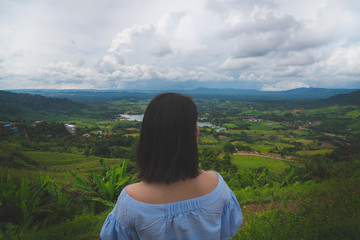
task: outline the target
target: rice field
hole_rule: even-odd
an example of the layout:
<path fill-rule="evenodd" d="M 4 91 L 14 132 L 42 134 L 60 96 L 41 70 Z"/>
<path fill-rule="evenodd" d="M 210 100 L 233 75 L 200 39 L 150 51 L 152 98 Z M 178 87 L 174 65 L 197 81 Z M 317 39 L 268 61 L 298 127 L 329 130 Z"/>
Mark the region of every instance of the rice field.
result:
<path fill-rule="evenodd" d="M 289 163 L 288 162 L 274 159 L 265 157 L 254 156 L 234 155 L 232 157 L 232 163 L 238 167 L 238 169 L 247 169 L 251 168 L 252 169 L 261 167 L 265 167 L 269 169 L 272 172 L 278 174 L 282 172 L 287 168 L 289 167 Z"/>
<path fill-rule="evenodd" d="M 103 159 L 110 166 L 120 166 L 123 160 L 121 159 L 103 158 L 92 156 L 88 156 L 77 154 L 67 153 L 26 151 L 27 152 L 22 152 L 31 159 L 40 165 L 35 167 L 30 167 L 19 169 L 14 168 L 0 167 L 4 174 L 10 173 L 14 179 L 20 179 L 23 177 L 27 177 L 32 178 L 34 174 L 40 171 L 45 175 L 49 175 L 52 180 L 66 184 L 73 182 L 73 179 L 68 172 L 71 170 L 77 174 L 82 177 L 86 177 L 90 172 L 95 171 L 100 171 L 102 168 L 100 163 L 100 159 Z"/>

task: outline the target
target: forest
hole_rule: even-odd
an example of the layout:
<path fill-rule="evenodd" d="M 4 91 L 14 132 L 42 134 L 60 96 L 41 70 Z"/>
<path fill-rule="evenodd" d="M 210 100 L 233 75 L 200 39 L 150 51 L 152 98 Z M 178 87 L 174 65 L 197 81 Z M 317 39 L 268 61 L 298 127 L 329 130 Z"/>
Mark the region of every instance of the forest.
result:
<path fill-rule="evenodd" d="M 352 91 L 322 99 L 272 99 L 242 100 L 233 96 L 190 94 L 198 106 L 200 127 L 199 148 L 199 160 L 201 169 L 218 171 L 236 195 L 244 215 L 244 223 L 232 239 L 360 239 L 360 192 L 358 185 L 360 178 L 360 91 Z M 130 120 L 125 115 L 142 115 L 154 93 L 148 93 L 138 97 L 132 94 L 99 98 L 95 101 L 85 94 L 82 98 L 67 99 L 62 96 L 49 97 L 0 91 L 0 239 L 98 239 L 102 224 L 114 205 L 121 190 L 127 185 L 138 181 L 135 163 L 135 150 L 142 122 Z M 69 134 L 64 124 L 76 125 L 76 134 Z"/>

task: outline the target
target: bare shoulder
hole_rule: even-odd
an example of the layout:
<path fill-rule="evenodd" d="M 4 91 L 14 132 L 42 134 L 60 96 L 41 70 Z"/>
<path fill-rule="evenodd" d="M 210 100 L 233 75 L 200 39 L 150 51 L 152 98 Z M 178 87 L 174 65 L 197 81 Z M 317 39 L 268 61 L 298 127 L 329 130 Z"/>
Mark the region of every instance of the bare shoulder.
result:
<path fill-rule="evenodd" d="M 137 199 L 139 198 L 139 194 L 141 194 L 142 190 L 144 187 L 142 182 L 137 182 L 139 183 L 135 183 L 127 186 L 125 190 L 128 195 L 133 198 Z"/>
<path fill-rule="evenodd" d="M 127 186 L 126 191 L 127 194 L 134 199 L 145 203 L 156 204 L 161 204 L 180 201 L 203 196 L 209 193 L 214 190 L 217 186 L 219 181 L 217 173 L 213 171 L 205 171 L 201 170 L 199 176 L 193 179 L 189 179 L 170 184 L 140 182 Z"/>
<path fill-rule="evenodd" d="M 204 187 L 206 192 L 210 192 L 216 188 L 218 184 L 219 179 L 218 178 L 218 174 L 214 171 L 201 171 L 201 173 L 199 177 L 199 180 L 202 186 Z"/>

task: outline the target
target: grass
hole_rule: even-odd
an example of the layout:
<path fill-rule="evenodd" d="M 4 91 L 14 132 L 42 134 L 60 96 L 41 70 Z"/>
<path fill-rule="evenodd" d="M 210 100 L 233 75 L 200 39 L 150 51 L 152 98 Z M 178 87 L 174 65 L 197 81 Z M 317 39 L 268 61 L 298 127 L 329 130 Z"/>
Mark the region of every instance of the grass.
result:
<path fill-rule="evenodd" d="M 357 109 L 346 113 L 346 117 L 347 116 L 351 117 L 356 118 L 360 116 L 360 109 Z"/>
<path fill-rule="evenodd" d="M 293 147 L 293 145 L 285 143 L 271 141 L 261 142 L 252 143 L 248 143 L 241 141 L 233 141 L 235 142 L 231 142 L 235 145 L 248 146 L 252 148 L 255 151 L 263 153 L 267 153 L 272 149 L 276 147 Z"/>
<path fill-rule="evenodd" d="M 279 174 L 289 167 L 289 163 L 284 161 L 263 157 L 253 156 L 233 155 L 232 158 L 232 163 L 238 167 L 238 169 L 246 169 L 250 168 L 254 169 L 255 168 L 264 167 L 268 168 L 271 172 Z"/>
<path fill-rule="evenodd" d="M 230 129 L 226 131 L 230 133 L 231 134 L 241 134 L 241 132 L 243 132 L 249 135 L 276 135 L 280 134 L 276 131 L 272 130 L 265 131 L 267 130 L 242 130 Z"/>
<path fill-rule="evenodd" d="M 333 149 L 320 149 L 316 150 L 306 150 L 298 151 L 295 153 L 303 156 L 310 156 L 318 154 L 325 155 L 325 154 L 329 154 L 333 151 L 335 150 Z"/>
<path fill-rule="evenodd" d="M 128 136 L 135 138 L 140 136 L 140 133 L 128 133 L 130 134 L 126 134 L 123 136 L 130 137 Z"/>
<path fill-rule="evenodd" d="M 223 124 L 223 127 L 225 127 L 229 129 L 234 129 L 238 128 L 238 126 L 234 124 L 230 123 L 227 123 Z"/>
<path fill-rule="evenodd" d="M 100 239 L 100 232 L 103 224 L 110 211 L 110 209 L 98 215 L 87 215 L 75 217 L 75 219 L 62 222 L 60 224 L 48 226 L 43 228 L 34 228 L 24 234 L 23 239 L 34 240 L 43 240 L 51 239 L 55 240 L 72 239 L 86 240 L 91 239 L 91 240 Z"/>
<path fill-rule="evenodd" d="M 309 144 L 313 143 L 313 140 L 305 139 L 298 139 L 294 141 L 299 142 L 305 145 L 309 145 Z"/>
<path fill-rule="evenodd" d="M 360 201 L 358 183 L 359 179 L 355 177 L 351 179 L 335 179 L 319 183 L 311 182 L 303 184 L 298 183 L 273 191 L 274 196 L 280 195 L 285 206 L 274 210 L 268 209 L 259 213 L 249 212 L 244 216 L 245 222 L 233 238 L 233 240 L 242 239 L 322 239 L 359 239 L 360 233 L 360 211 L 358 205 Z M 286 206 L 288 199 L 294 199 L 294 195 L 300 204 L 296 209 L 287 209 Z M 257 193 L 259 199 L 265 198 L 266 194 Z M 237 192 L 236 195 L 241 197 L 247 193 Z M 241 207 L 246 210 L 245 205 Z"/>
<path fill-rule="evenodd" d="M 212 135 L 205 135 L 207 136 L 200 137 L 200 141 L 201 143 L 206 145 L 207 144 L 214 144 L 218 142 L 217 138 L 216 140 Z"/>
<path fill-rule="evenodd" d="M 31 151 L 22 152 L 31 159 L 39 163 L 39 167 L 33 168 L 20 169 L 1 167 L 0 169 L 6 174 L 10 174 L 16 179 L 20 179 L 23 177 L 27 177 L 32 178 L 37 171 L 41 171 L 45 175 L 49 175 L 52 180 L 66 184 L 73 182 L 73 178 L 68 174 L 69 170 L 71 170 L 83 177 L 87 176 L 89 172 L 96 171 L 101 171 L 100 159 L 104 159 L 110 166 L 118 166 L 122 163 L 123 159 L 117 159 L 103 158 L 92 156 L 88 156 L 78 154 L 66 153 L 59 153 Z"/>
<path fill-rule="evenodd" d="M 304 183 L 298 183 L 283 187 L 264 187 L 257 189 L 247 188 L 234 191 L 242 208 L 244 221 L 242 226 L 231 240 L 244 239 L 352 239 L 358 239 L 360 232 L 359 215 L 360 211 L 357 205 L 359 202 L 359 190 L 357 187 L 358 177 L 353 179 L 329 180 L 319 183 L 313 181 L 309 181 Z M 35 240 L 50 239 L 99 239 L 99 233 L 104 222 L 111 209 L 109 209 L 98 215 L 85 215 L 76 217 L 72 220 L 63 221 L 58 224 L 45 227 L 36 226 L 24 233 L 23 239 Z M 292 200 L 296 200 L 297 206 L 293 208 Z M 269 204 L 264 205 L 267 201 Z"/>
<path fill-rule="evenodd" d="M 251 124 L 250 129 L 253 130 L 268 131 L 272 131 L 272 127 L 267 126 L 268 123 L 264 124 L 266 123 L 258 123 L 254 124 L 255 123 Z"/>
<path fill-rule="evenodd" d="M 253 204 L 260 204 L 277 201 L 302 200 L 304 196 L 308 196 L 318 194 L 325 191 L 328 191 L 328 189 L 337 184 L 333 181 L 328 181 L 319 183 L 312 181 L 308 181 L 303 183 L 297 182 L 291 185 L 280 187 L 279 185 L 275 185 L 272 187 L 265 186 L 257 189 L 250 187 L 240 189 L 236 189 L 233 191 L 239 201 L 240 205 Z"/>
<path fill-rule="evenodd" d="M 223 150 L 223 146 L 222 144 L 218 144 L 216 145 L 198 145 L 198 149 L 200 150 L 204 150 L 207 149 L 205 150 L 221 151 Z"/>

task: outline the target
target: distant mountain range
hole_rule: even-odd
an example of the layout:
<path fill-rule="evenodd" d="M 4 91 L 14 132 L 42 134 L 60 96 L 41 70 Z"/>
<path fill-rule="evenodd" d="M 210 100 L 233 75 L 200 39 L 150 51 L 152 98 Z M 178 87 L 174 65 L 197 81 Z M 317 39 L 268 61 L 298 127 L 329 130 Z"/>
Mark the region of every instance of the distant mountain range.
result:
<path fill-rule="evenodd" d="M 176 92 L 194 97 L 208 98 L 235 99 L 244 101 L 265 100 L 290 100 L 325 99 L 340 94 L 347 94 L 355 91 L 358 89 L 336 89 L 314 88 L 301 88 L 284 91 L 266 91 L 242 89 L 228 89 L 206 88 L 198 88 L 191 90 L 166 90 L 172 92 Z M 32 90 L 11 90 L 12 92 L 21 93 L 36 94 L 49 97 L 67 98 L 79 102 L 99 102 L 115 99 L 128 98 L 130 97 L 144 99 L 151 98 L 159 93 L 166 92 L 162 90 L 43 90 L 36 89 Z"/>
<path fill-rule="evenodd" d="M 87 110 L 87 112 L 97 112 L 92 108 L 96 105 L 89 105 L 84 103 L 99 103 L 103 106 L 108 101 L 125 98 L 150 99 L 162 91 L 132 91 L 94 90 L 14 90 L 13 92 L 5 91 L 0 91 L 0 117 L 4 118 L 35 120 L 59 120 L 60 117 L 67 116 L 82 115 L 83 110 Z M 269 92 L 254 90 L 222 89 L 199 88 L 194 90 L 178 91 L 177 92 L 191 96 L 194 98 L 213 98 L 246 101 L 266 101 L 281 102 L 285 100 L 287 104 L 295 105 L 298 104 L 305 104 L 311 106 L 315 104 L 327 105 L 338 104 L 345 104 L 360 105 L 360 90 L 340 89 L 302 88 L 287 91 Z"/>

